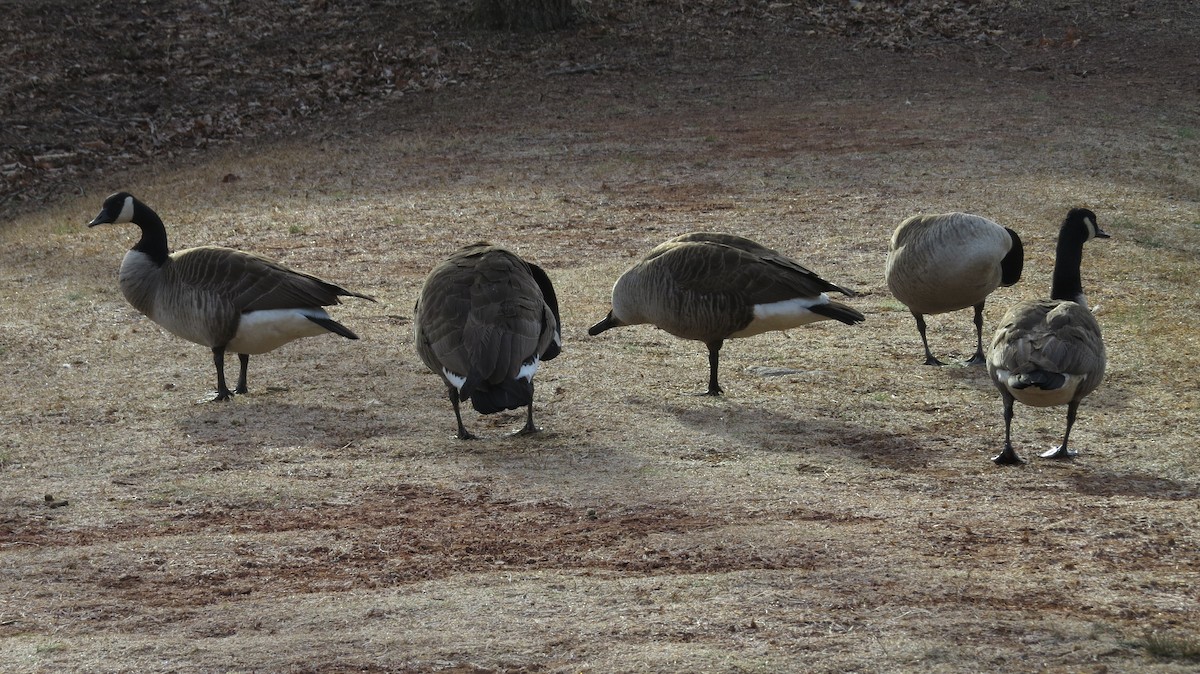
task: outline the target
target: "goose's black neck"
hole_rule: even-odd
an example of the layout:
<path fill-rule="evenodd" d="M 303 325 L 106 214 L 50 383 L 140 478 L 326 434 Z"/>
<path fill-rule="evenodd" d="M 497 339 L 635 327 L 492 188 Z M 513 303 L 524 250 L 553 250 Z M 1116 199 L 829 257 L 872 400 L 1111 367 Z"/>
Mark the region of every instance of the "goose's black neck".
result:
<path fill-rule="evenodd" d="M 142 235 L 139 241 L 132 248 L 150 257 L 154 262 L 160 266 L 166 262 L 169 257 L 169 250 L 167 236 L 164 224 L 156 213 L 149 207 L 135 200 L 132 222 L 141 228 Z"/>
<path fill-rule="evenodd" d="M 1052 277 L 1051 299 L 1072 301 L 1085 304 L 1081 278 L 1082 252 L 1086 238 L 1064 226 L 1059 235 L 1057 243 L 1055 264 Z"/>

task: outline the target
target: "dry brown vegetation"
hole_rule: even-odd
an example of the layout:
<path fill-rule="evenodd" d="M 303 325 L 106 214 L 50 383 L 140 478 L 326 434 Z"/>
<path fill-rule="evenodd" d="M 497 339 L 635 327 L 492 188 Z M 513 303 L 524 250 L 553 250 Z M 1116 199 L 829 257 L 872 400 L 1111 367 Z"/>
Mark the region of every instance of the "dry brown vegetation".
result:
<path fill-rule="evenodd" d="M 457 27 L 450 14 L 421 20 L 389 42 L 455 54 L 454 76 L 396 93 L 364 86 L 306 116 L 263 114 L 202 141 L 146 142 L 143 125 L 76 151 L 78 124 L 60 120 L 68 164 L 26 165 L 15 141 L 6 150 L 6 222 L 0 225 L 0 368 L 0 650 L 6 671 L 440 671 L 1195 672 L 1200 631 L 1197 428 L 1199 423 L 1200 101 L 1193 42 L 1200 16 L 1190 3 L 910 3 L 907 16 L 892 3 L 593 3 L 581 28 L 547 36 L 499 36 Z M 881 273 L 890 230 L 911 213 L 969 209 L 1019 230 L 1026 243 L 1026 278 L 993 296 L 989 324 L 1013 301 L 1047 294 L 1056 226 L 1072 204 L 1093 208 L 1112 238 L 1086 247 L 1083 278 L 1106 334 L 1110 363 L 1106 383 L 1084 403 L 1073 438 L 1079 458 L 1002 470 L 987 460 L 1003 441 L 999 399 L 981 369 L 924 367 L 912 317 L 888 295 Z M 270 255 L 382 299 L 335 308 L 363 341 L 310 338 L 252 360 L 249 396 L 211 405 L 212 369 L 207 350 L 171 337 L 128 307 L 116 287 L 116 266 L 137 233 L 130 227 L 83 228 L 114 189 L 130 189 L 164 216 L 174 247 L 222 243 Z M 692 398 L 707 374 L 703 347 L 643 326 L 587 338 L 617 274 L 652 244 L 687 230 L 721 230 L 753 237 L 858 290 L 864 325 L 825 324 L 728 343 L 723 354 L 724 399 Z M 459 245 L 486 237 L 543 264 L 560 289 L 566 349 L 537 376 L 539 435 L 511 439 L 521 414 L 466 418 L 483 441 L 457 442 L 444 389 L 411 349 L 411 307 L 425 272 Z M 295 30 L 313 28 L 306 12 L 330 12 L 351 24 L 326 40 L 277 37 L 297 62 L 349 40 L 385 44 L 377 14 L 358 24 L 349 4 L 296 3 Z M 1065 412 L 1018 407 L 1013 433 L 1022 456 L 1060 441 Z M 974 347 L 969 312 L 930 319 L 937 354 L 965 359 Z M 212 64 L 233 90 L 270 70 Z M 220 32 L 221 3 L 187 4 Z M 114 94 L 98 115 L 116 126 L 124 98 Z M 49 116 L 34 107 L 21 114 L 30 137 Z M 159 91 L 161 110 L 204 103 Z M 407 17 L 423 3 L 367 3 Z"/>

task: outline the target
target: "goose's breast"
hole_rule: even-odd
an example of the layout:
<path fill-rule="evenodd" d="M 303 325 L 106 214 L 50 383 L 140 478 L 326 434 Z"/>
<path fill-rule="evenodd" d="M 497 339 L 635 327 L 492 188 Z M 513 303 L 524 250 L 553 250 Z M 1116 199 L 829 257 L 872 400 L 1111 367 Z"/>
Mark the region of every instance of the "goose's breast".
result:
<path fill-rule="evenodd" d="M 242 314 L 234 338 L 227 343 L 226 349 L 235 353 L 260 354 L 273 350 L 295 339 L 323 334 L 328 331 L 308 317 L 328 319 L 329 315 L 324 310 L 317 308 L 292 308 L 256 311 Z"/>
<path fill-rule="evenodd" d="M 917 270 L 890 271 L 886 281 L 893 295 L 911 309 L 925 314 L 937 314 L 964 308 L 980 302 L 999 286 L 1001 274 L 998 262 L 984 257 L 965 255 L 940 262 L 931 262 Z"/>
<path fill-rule="evenodd" d="M 237 326 L 238 316 L 236 309 L 217 295 L 192 288 L 184 288 L 171 292 L 167 289 L 159 288 L 145 313 L 155 322 L 176 336 L 211 348 L 227 342 Z"/>

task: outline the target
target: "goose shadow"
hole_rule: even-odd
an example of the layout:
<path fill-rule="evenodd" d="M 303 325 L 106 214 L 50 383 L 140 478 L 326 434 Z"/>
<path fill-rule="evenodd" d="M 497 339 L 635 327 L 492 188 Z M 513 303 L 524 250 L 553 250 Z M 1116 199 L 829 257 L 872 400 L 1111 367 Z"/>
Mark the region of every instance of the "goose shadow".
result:
<path fill-rule="evenodd" d="M 1078 493 L 1091 496 L 1108 497 L 1120 496 L 1127 497 L 1137 497 L 1167 501 L 1193 500 L 1200 496 L 1200 486 L 1142 473 L 1117 473 L 1103 470 L 1072 473 L 1068 478 Z"/>
<path fill-rule="evenodd" d="M 456 438 L 449 405 L 440 399 L 421 408 L 400 412 L 394 406 L 329 403 L 299 404 L 274 398 L 270 392 L 223 402 L 201 403 L 175 421 L 178 432 L 207 462 L 223 468 L 256 464 L 276 447 L 300 447 L 311 454 L 344 453 L 347 457 L 358 454 L 385 455 L 413 460 L 440 460 L 445 457 L 484 467 L 505 467 L 516 472 L 609 471 L 612 459 L 611 448 L 592 436 L 595 427 L 567 424 L 557 415 L 546 414 L 544 400 L 538 416 L 539 432 L 523 435 L 512 432 L 524 422 L 524 409 L 470 418 L 478 439 L 466 441 Z M 433 399 L 444 387 L 431 385 L 429 394 L 418 399 Z"/>
<path fill-rule="evenodd" d="M 210 448 L 237 458 L 239 462 L 254 458 L 262 448 L 305 445 L 325 449 L 345 447 L 364 438 L 397 433 L 395 415 L 387 415 L 383 409 L 376 410 L 357 408 L 350 410 L 336 405 L 300 404 L 271 399 L 270 394 L 246 399 L 241 397 L 229 402 L 204 402 L 177 419 L 176 426 L 181 435 L 192 445 Z"/>
<path fill-rule="evenodd" d="M 815 417 L 805 418 L 766 410 L 759 406 L 722 398 L 717 404 L 699 406 L 670 401 L 660 401 L 659 406 L 664 416 L 672 416 L 682 425 L 707 434 L 727 438 L 731 443 L 742 444 L 748 443 L 760 450 L 785 454 L 819 454 L 860 459 L 878 466 L 904 471 L 915 471 L 927 467 L 932 457 L 925 448 L 908 436 L 847 420 Z"/>

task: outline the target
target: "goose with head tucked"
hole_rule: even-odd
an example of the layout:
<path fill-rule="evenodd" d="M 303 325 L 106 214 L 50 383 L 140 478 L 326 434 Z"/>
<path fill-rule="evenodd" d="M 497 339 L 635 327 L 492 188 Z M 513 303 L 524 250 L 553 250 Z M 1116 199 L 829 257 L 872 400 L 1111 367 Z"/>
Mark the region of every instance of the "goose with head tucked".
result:
<path fill-rule="evenodd" d="M 989 375 L 1002 397 L 1005 428 L 1004 450 L 992 459 L 998 464 L 1008 465 L 1023 463 L 1012 447 L 1011 435 L 1014 401 L 1037 407 L 1067 405 L 1067 419 L 1062 444 L 1040 455 L 1044 458 L 1069 458 L 1077 454 L 1067 446 L 1081 400 L 1099 386 L 1105 374 L 1106 351 L 1099 324 L 1087 305 L 1081 282 L 1082 249 L 1085 243 L 1094 238 L 1109 238 L 1098 226 L 1095 214 L 1086 208 L 1071 209 L 1061 226 L 1058 238 L 1050 299 L 1026 301 L 1011 308 L 1002 319 L 992 341 L 987 363 Z"/>
<path fill-rule="evenodd" d="M 100 212 L 87 226 L 132 223 L 141 229 L 141 238 L 125 256 L 119 270 L 119 286 L 126 299 L 137 310 L 174 335 L 211 349 L 217 376 L 217 392 L 214 400 L 230 400 L 232 393 L 248 393 L 247 374 L 249 355 L 263 354 L 297 338 L 333 333 L 351 339 L 359 339 L 355 333 L 330 317 L 324 307 L 339 304 L 339 297 L 350 296 L 375 301 L 369 296 L 353 292 L 314 276 L 296 271 L 268 258 L 224 247 L 203 246 L 170 253 L 165 226 L 156 212 L 127 192 L 120 192 L 107 197 Z M 228 389 L 224 371 L 224 357 L 227 351 L 239 354 L 240 370 L 235 390 Z"/>
<path fill-rule="evenodd" d="M 864 316 L 852 307 L 829 299 L 827 292 L 838 292 L 852 297 L 855 292 L 824 280 L 815 273 L 778 252 L 746 238 L 730 234 L 698 232 L 681 235 L 657 246 L 619 277 L 612 290 L 612 307 L 607 316 L 589 329 L 588 334 L 594 336 L 612 328 L 649 323 L 677 337 L 704 342 L 709 351 L 709 383 L 702 395 L 718 396 L 724 392 L 718 380 L 719 354 L 726 339 L 748 337 L 769 331 L 784 330 L 831 318 L 850 325 L 864 321 Z"/>
<path fill-rule="evenodd" d="M 885 269 L 886 282 L 893 295 L 909 308 L 915 320 L 924 347 L 927 365 L 942 365 L 929 348 L 924 315 L 945 313 L 973 306 L 977 343 L 976 352 L 966 364 L 979 365 L 985 362 L 982 343 L 983 315 L 986 298 L 1000 286 L 1011 286 L 1020 279 L 1023 265 L 1023 246 L 1017 233 L 984 217 L 963 213 L 949 213 L 938 215 L 919 215 L 908 218 L 897 227 L 891 238 Z"/>
<path fill-rule="evenodd" d="M 517 434 L 538 432 L 533 419 L 533 378 L 541 363 L 559 355 L 562 343 L 558 304 L 553 285 L 542 268 L 505 249 L 482 242 L 462 248 L 432 270 L 425 281 L 414 309 L 414 329 L 417 352 L 425 365 L 444 380 L 457 422 L 457 438 L 466 440 L 477 437 L 464 428 L 459 402 L 469 400 L 476 411 L 485 414 L 527 407 L 526 424 Z"/>

